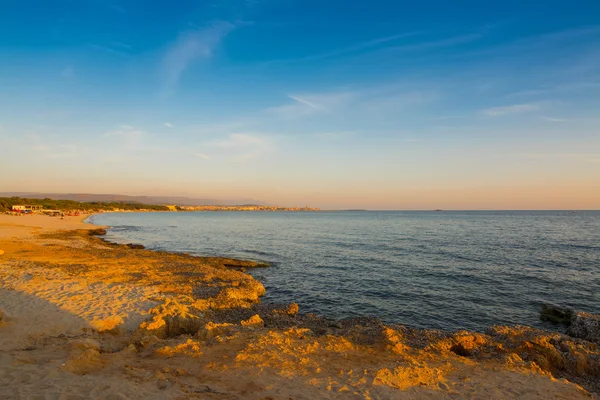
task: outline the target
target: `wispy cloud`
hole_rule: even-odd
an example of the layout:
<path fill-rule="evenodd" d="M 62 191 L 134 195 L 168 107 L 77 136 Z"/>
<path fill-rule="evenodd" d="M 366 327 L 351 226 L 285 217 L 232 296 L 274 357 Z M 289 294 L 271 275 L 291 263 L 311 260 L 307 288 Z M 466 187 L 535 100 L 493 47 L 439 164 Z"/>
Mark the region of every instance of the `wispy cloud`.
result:
<path fill-rule="evenodd" d="M 206 160 L 210 160 L 211 158 L 211 157 L 203 153 L 195 153 L 195 156 L 202 158 Z"/>
<path fill-rule="evenodd" d="M 300 103 L 308 106 L 315 109 L 319 109 L 319 106 L 312 102 L 308 100 L 302 98 L 298 96 L 290 95 L 288 95 L 289 98 L 296 101 Z"/>
<path fill-rule="evenodd" d="M 29 149 L 34 151 L 41 156 L 51 159 L 73 158 L 81 156 L 83 151 L 86 150 L 78 145 L 70 144 L 55 144 L 51 145 L 43 144 L 38 144 L 33 146 L 29 147 Z"/>
<path fill-rule="evenodd" d="M 268 108 L 264 112 L 263 117 L 284 119 L 293 119 L 325 117 L 329 115 L 347 113 L 351 112 L 355 116 L 361 114 L 367 114 L 371 116 L 397 112 L 402 109 L 429 104 L 440 99 L 443 95 L 438 91 L 433 89 L 423 90 L 413 90 L 408 85 L 388 84 L 383 85 L 364 87 L 344 91 L 340 90 L 336 91 L 316 93 L 288 94 L 287 98 L 294 101 L 282 105 Z"/>
<path fill-rule="evenodd" d="M 104 136 L 108 138 L 119 138 L 129 145 L 136 145 L 146 133 L 144 130 L 127 125 L 120 125 L 115 129 L 105 132 Z"/>
<path fill-rule="evenodd" d="M 116 41 L 112 41 L 111 43 L 110 41 L 110 46 L 123 49 L 128 50 L 132 49 L 132 46 L 128 44 L 122 42 Z"/>
<path fill-rule="evenodd" d="M 433 41 L 417 43 L 408 45 L 396 46 L 389 47 L 383 50 L 388 51 L 418 51 L 432 49 L 437 48 L 450 47 L 473 42 L 480 39 L 484 37 L 484 33 L 474 33 L 472 34 L 462 35 Z"/>
<path fill-rule="evenodd" d="M 244 163 L 260 157 L 274 149 L 272 141 L 267 135 L 249 132 L 251 133 L 235 133 L 229 134 L 225 139 L 220 139 L 205 143 L 204 146 L 211 147 L 218 153 L 216 155 L 237 163 Z M 204 155 L 204 153 L 197 153 L 200 154 Z"/>
<path fill-rule="evenodd" d="M 508 156 L 519 158 L 531 160 L 533 161 L 547 159 L 568 159 L 594 163 L 600 162 L 600 154 L 588 153 L 513 153 Z"/>
<path fill-rule="evenodd" d="M 165 121 L 164 126 L 168 128 L 172 128 L 174 127 L 171 123 L 167 122 L 166 123 Z"/>
<path fill-rule="evenodd" d="M 533 89 L 527 89 L 508 94 L 504 97 L 523 97 L 543 95 L 547 95 L 551 93 L 560 93 L 579 92 L 591 90 L 596 90 L 600 88 L 600 81 L 591 80 L 589 81 L 581 81 L 571 82 L 553 85 L 544 86 Z"/>
<path fill-rule="evenodd" d="M 569 121 L 566 119 L 557 118 L 544 116 L 543 115 L 542 119 L 549 122 L 564 123 Z"/>
<path fill-rule="evenodd" d="M 112 43 L 105 44 L 89 43 L 87 46 L 92 49 L 99 52 L 110 54 L 114 56 L 127 57 L 130 55 L 129 48 L 121 46 L 115 44 L 115 42 L 110 42 Z"/>
<path fill-rule="evenodd" d="M 199 59 L 206 59 L 211 57 L 215 48 L 220 44 L 224 37 L 237 27 L 235 25 L 227 22 L 217 22 L 204 28 L 185 32 L 179 35 L 176 41 L 167 51 L 163 60 L 163 66 L 165 77 L 165 83 L 167 90 L 172 90 L 177 84 L 181 76 L 188 67 L 195 61 Z"/>
<path fill-rule="evenodd" d="M 294 102 L 275 107 L 267 108 L 267 113 L 272 114 L 285 119 L 293 119 L 308 116 L 319 113 L 329 113 L 349 103 L 356 97 L 356 93 L 352 92 L 333 92 L 329 93 L 305 94 L 293 94 L 287 95 L 289 99 L 293 100 Z"/>
<path fill-rule="evenodd" d="M 324 59 L 372 50 L 380 48 L 384 45 L 388 45 L 400 39 L 416 36 L 424 32 L 419 31 L 407 32 L 374 39 L 358 43 L 326 52 L 288 60 L 281 60 L 273 61 L 273 63 L 283 63 L 322 60 Z"/>
<path fill-rule="evenodd" d="M 212 144 L 213 146 L 225 148 L 235 148 L 253 146 L 260 145 L 264 145 L 269 142 L 266 138 L 244 133 L 235 133 L 230 135 L 227 139 L 214 141 Z"/>
<path fill-rule="evenodd" d="M 523 104 L 517 104 L 506 106 L 489 108 L 487 109 L 481 110 L 481 114 L 490 117 L 504 116 L 507 115 L 524 113 L 536 111 L 540 110 L 541 108 L 539 104 L 529 103 Z"/>

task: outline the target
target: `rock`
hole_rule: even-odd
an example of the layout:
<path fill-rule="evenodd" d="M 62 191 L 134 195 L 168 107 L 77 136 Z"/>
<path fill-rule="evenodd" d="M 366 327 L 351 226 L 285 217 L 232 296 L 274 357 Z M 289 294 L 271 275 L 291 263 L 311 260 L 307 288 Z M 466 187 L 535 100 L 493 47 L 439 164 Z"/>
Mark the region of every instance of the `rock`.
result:
<path fill-rule="evenodd" d="M 88 230 L 88 234 L 91 236 L 99 236 L 106 235 L 107 233 L 105 229 L 101 228 L 96 228 L 98 229 L 92 229 Z"/>
<path fill-rule="evenodd" d="M 118 315 L 115 316 L 110 316 L 106 318 L 102 319 L 95 319 L 91 321 L 91 325 L 95 330 L 99 332 L 112 333 L 116 334 L 120 331 L 120 327 L 125 323 L 122 317 Z"/>
<path fill-rule="evenodd" d="M 154 378 L 160 380 L 166 380 L 167 378 L 161 371 L 157 370 L 156 372 L 155 370 Z"/>
<path fill-rule="evenodd" d="M 144 336 L 140 341 L 140 345 L 143 347 L 147 347 L 152 345 L 161 341 L 156 335 L 151 335 L 149 336 Z"/>
<path fill-rule="evenodd" d="M 567 332 L 570 336 L 586 340 L 591 342 L 600 343 L 600 315 L 598 315 L 582 312 L 575 314 L 573 318 L 570 326 Z"/>
<path fill-rule="evenodd" d="M 0 250 L 0 255 L 3 255 L 4 253 L 4 251 L 2 250 Z"/>
<path fill-rule="evenodd" d="M 143 245 L 139 244 L 128 243 L 130 244 L 126 244 L 125 246 L 131 249 L 144 249 L 146 248 Z"/>
<path fill-rule="evenodd" d="M 88 374 L 103 368 L 104 367 L 104 363 L 100 356 L 99 351 L 89 348 L 84 350 L 78 349 L 72 351 L 64 365 L 64 369 L 75 374 L 82 375 Z"/>
<path fill-rule="evenodd" d="M 540 319 L 543 321 L 548 321 L 557 324 L 562 324 L 567 326 L 571 325 L 571 323 L 573 316 L 573 311 L 567 308 L 562 308 L 554 306 L 543 304 L 540 313 Z"/>
<path fill-rule="evenodd" d="M 119 353 L 121 356 L 128 355 L 136 354 L 137 353 L 137 349 L 134 344 L 129 344 L 128 346 L 122 349 Z"/>
<path fill-rule="evenodd" d="M 75 351 L 79 350 L 82 351 L 86 350 L 91 349 L 98 351 L 100 351 L 101 345 L 96 341 L 92 339 L 78 339 L 70 342 L 69 343 L 71 350 Z"/>
<path fill-rule="evenodd" d="M 263 327 L 264 325 L 264 320 L 257 314 L 256 314 L 247 320 L 242 320 L 241 323 L 242 326 L 251 327 Z"/>
<path fill-rule="evenodd" d="M 178 376 L 189 376 L 190 374 L 186 369 L 180 368 L 178 368 L 175 370 L 175 374 Z"/>
<path fill-rule="evenodd" d="M 297 315 L 299 311 L 299 307 L 298 304 L 294 303 L 291 303 L 288 307 L 286 311 L 289 316 L 295 316 Z"/>
<path fill-rule="evenodd" d="M 154 314 L 152 321 L 147 321 L 141 324 L 140 328 L 151 334 L 143 336 L 149 336 L 154 335 L 161 339 L 171 338 L 186 334 L 195 334 L 200 328 L 203 322 L 203 318 L 199 315 L 195 315 L 188 305 L 180 303 L 175 299 L 167 299 L 165 302 L 150 310 L 150 314 Z"/>
<path fill-rule="evenodd" d="M 480 350 L 484 346 L 489 343 L 488 342 L 487 338 L 483 335 L 476 333 L 465 331 L 459 331 L 453 334 L 452 344 L 449 350 L 454 353 L 460 356 L 464 357 L 468 357 L 472 356 Z"/>
<path fill-rule="evenodd" d="M 90 339 L 78 339 L 68 343 L 70 345 L 71 351 L 67 360 L 64 365 L 64 369 L 75 374 L 84 375 L 98 370 L 104 367 L 104 363 L 100 355 L 100 345 L 97 341 Z"/>
<path fill-rule="evenodd" d="M 219 323 L 208 322 L 199 330 L 197 334 L 197 338 L 203 340 L 208 340 L 222 335 L 227 336 L 231 335 L 235 333 L 235 326 L 229 323 L 225 323 L 217 324 Z"/>

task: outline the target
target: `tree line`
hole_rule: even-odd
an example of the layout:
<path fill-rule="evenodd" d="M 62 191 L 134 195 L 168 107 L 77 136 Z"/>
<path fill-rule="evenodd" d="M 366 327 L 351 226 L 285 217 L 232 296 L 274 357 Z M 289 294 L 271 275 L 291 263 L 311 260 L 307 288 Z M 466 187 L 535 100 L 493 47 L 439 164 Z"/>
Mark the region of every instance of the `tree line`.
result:
<path fill-rule="evenodd" d="M 38 199 L 14 197 L 0 197 L 0 212 L 4 212 L 12 210 L 12 205 L 40 205 L 45 209 L 68 211 L 72 211 L 76 210 L 94 212 L 94 211 L 118 209 L 135 211 L 140 210 L 167 211 L 168 207 L 161 205 L 151 205 L 133 202 L 81 202 L 70 200 L 55 200 L 48 198 L 42 199 Z"/>

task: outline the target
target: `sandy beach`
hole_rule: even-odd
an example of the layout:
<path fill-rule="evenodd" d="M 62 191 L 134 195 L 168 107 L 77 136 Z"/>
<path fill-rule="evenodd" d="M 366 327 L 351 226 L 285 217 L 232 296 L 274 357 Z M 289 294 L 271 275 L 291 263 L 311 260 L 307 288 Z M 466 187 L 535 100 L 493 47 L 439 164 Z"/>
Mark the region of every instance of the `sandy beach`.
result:
<path fill-rule="evenodd" d="M 597 398 L 600 391 L 600 351 L 597 344 L 556 333 L 519 326 L 510 327 L 494 326 L 484 333 L 419 330 L 384 324 L 373 318 L 334 321 L 301 312 L 295 304 L 269 305 L 259 303 L 265 288 L 244 271 L 257 265 L 251 262 L 165 253 L 107 243 L 97 235 L 99 227 L 82 223 L 84 217 L 0 216 L 0 399 L 405 399 L 582 399 Z"/>

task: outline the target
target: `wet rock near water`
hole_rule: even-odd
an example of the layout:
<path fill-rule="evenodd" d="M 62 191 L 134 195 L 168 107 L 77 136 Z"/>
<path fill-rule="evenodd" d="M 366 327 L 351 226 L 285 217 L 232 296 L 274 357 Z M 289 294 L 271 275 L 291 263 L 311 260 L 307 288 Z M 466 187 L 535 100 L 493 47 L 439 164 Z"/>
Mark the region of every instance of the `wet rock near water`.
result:
<path fill-rule="evenodd" d="M 575 313 L 570 326 L 567 332 L 570 336 L 586 340 L 591 342 L 600 343 L 600 315 L 596 315 L 584 312 Z"/>
<path fill-rule="evenodd" d="M 97 228 L 99 229 L 91 229 L 87 231 L 87 234 L 90 236 L 102 236 L 107 234 L 107 232 L 106 230 L 102 228 Z"/>
<path fill-rule="evenodd" d="M 571 325 L 574 314 L 573 310 L 550 305 L 543 304 L 540 313 L 540 318 L 542 321 L 546 321 L 567 326 Z"/>
<path fill-rule="evenodd" d="M 128 243 L 130 244 L 125 244 L 125 246 L 131 249 L 145 249 L 145 248 L 143 245 L 139 244 Z"/>
<path fill-rule="evenodd" d="M 210 262 L 215 262 L 228 268 L 236 269 L 259 268 L 266 268 L 270 266 L 270 265 L 266 263 L 253 261 L 232 259 L 230 258 L 226 258 L 206 257 L 204 259 Z"/>

